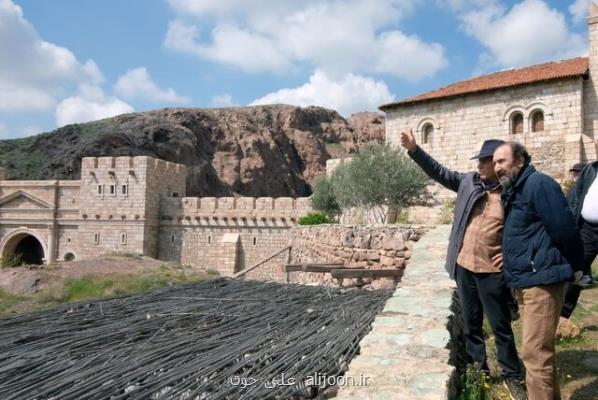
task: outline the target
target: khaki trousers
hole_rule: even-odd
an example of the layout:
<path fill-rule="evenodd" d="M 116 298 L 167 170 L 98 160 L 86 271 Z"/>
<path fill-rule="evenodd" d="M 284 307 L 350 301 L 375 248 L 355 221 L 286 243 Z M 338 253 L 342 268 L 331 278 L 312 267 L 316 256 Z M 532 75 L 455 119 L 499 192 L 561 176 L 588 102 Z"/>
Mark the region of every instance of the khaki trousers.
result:
<path fill-rule="evenodd" d="M 526 384 L 528 392 L 529 400 L 557 400 L 561 399 L 555 363 L 555 335 L 564 298 L 564 282 L 554 284 L 538 286 L 516 290 L 517 300 L 519 304 L 522 323 L 522 341 L 521 356 L 526 369 Z"/>

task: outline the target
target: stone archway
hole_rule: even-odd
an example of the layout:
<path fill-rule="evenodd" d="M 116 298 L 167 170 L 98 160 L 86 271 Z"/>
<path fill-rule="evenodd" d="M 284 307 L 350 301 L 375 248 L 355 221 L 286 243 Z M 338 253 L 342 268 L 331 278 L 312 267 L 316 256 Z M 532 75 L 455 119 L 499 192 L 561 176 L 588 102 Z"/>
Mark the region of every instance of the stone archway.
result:
<path fill-rule="evenodd" d="M 43 239 L 33 232 L 27 229 L 20 229 L 12 232 L 4 238 L 0 244 L 0 255 L 3 257 L 11 257 L 20 256 L 21 263 L 26 264 L 44 264 L 46 260 L 47 248 Z"/>

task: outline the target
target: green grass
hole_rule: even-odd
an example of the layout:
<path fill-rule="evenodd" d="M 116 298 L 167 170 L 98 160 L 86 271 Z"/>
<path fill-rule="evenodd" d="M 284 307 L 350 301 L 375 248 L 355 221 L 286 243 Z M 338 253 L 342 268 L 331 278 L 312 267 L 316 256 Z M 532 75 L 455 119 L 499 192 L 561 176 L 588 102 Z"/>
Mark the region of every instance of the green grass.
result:
<path fill-rule="evenodd" d="M 29 299 L 29 297 L 25 296 L 20 296 L 14 295 L 8 292 L 1 288 L 0 289 L 0 315 L 3 310 L 7 310 L 14 306 L 14 305 Z"/>
<path fill-rule="evenodd" d="M 183 268 L 175 268 L 162 265 L 159 270 L 147 271 L 135 275 L 131 274 L 121 274 L 108 276 L 96 275 L 88 275 L 78 278 L 66 278 L 62 284 L 55 283 L 49 287 L 39 292 L 29 296 L 16 296 L 0 289 L 0 316 L 16 313 L 48 308 L 66 303 L 98 299 L 104 299 L 122 295 L 147 292 L 167 286 L 215 278 L 219 275 L 209 272 L 199 272 Z"/>

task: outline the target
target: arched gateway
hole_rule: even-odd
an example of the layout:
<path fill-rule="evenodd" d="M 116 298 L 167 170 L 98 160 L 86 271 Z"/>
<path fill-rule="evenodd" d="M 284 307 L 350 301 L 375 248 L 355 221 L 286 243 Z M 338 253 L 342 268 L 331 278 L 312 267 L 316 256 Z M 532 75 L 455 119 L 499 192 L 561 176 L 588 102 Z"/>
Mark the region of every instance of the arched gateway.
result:
<path fill-rule="evenodd" d="M 21 262 L 24 264 L 43 264 L 46 260 L 46 255 L 48 254 L 47 247 L 43 239 L 36 233 L 26 228 L 22 228 L 14 231 L 5 236 L 0 243 L 0 257 L 9 257 L 20 256 Z"/>

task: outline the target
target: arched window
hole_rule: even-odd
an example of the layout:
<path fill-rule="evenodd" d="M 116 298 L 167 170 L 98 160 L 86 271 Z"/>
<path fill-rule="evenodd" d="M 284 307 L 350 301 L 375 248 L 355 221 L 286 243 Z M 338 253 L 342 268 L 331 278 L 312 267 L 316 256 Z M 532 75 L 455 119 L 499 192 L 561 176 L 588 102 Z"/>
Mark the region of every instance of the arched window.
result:
<path fill-rule="evenodd" d="M 540 132 L 544 130 L 544 115 L 542 111 L 541 110 L 537 110 L 532 113 L 531 122 L 531 131 L 534 132 Z"/>
<path fill-rule="evenodd" d="M 425 144 L 431 144 L 432 142 L 434 130 L 433 124 L 429 123 L 423 127 L 422 132 L 422 143 Z"/>
<path fill-rule="evenodd" d="M 522 134 L 523 132 L 523 114 L 519 112 L 517 112 L 512 115 L 511 120 L 511 134 L 515 135 L 516 134 Z"/>

